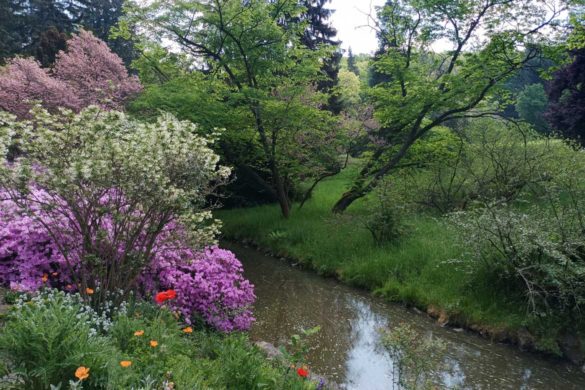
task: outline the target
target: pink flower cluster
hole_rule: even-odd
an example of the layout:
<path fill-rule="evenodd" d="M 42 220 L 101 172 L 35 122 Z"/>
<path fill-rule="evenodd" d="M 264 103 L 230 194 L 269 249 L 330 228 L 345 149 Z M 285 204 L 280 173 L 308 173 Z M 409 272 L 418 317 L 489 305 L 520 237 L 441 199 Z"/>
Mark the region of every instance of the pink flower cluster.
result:
<path fill-rule="evenodd" d="M 254 320 L 250 307 L 255 299 L 253 285 L 243 277 L 243 268 L 241 263 L 232 252 L 215 247 L 199 252 L 186 253 L 186 251 L 164 250 L 156 258 L 153 264 L 151 273 L 163 288 L 173 288 L 176 292 L 177 296 L 170 305 L 177 310 L 189 321 L 193 313 L 198 313 L 207 323 L 224 332 L 248 329 Z"/>
<path fill-rule="evenodd" d="M 16 58 L 10 60 L 5 68 L 0 70 L 0 109 L 10 112 L 21 118 L 26 117 L 31 107 L 31 101 L 41 101 L 44 107 L 50 111 L 55 111 L 59 106 L 77 111 L 90 105 L 99 105 L 107 109 L 121 109 L 128 99 L 140 92 L 142 87 L 137 77 L 129 75 L 121 59 L 102 41 L 83 29 L 78 35 L 74 35 L 67 43 L 67 51 L 59 53 L 53 69 L 43 69 L 34 59 Z"/>
<path fill-rule="evenodd" d="M 21 291 L 33 291 L 45 286 L 57 287 L 61 288 L 71 283 L 65 260 L 58 247 L 41 225 L 21 210 L 12 202 L 7 200 L 4 193 L 0 191 L 0 284 L 11 289 Z"/>
<path fill-rule="evenodd" d="M 242 266 L 233 253 L 215 247 L 200 251 L 193 250 L 185 243 L 183 227 L 172 222 L 158 238 L 151 263 L 145 267 L 135 289 L 149 297 L 164 288 L 176 290 L 176 298 L 169 304 L 189 321 L 195 315 L 202 317 L 207 323 L 224 332 L 248 329 L 253 321 L 251 306 L 255 299 L 252 285 L 244 278 Z M 72 272 L 84 272 L 75 254 L 77 250 L 75 227 L 67 227 L 67 221 L 53 218 L 51 223 L 58 224 L 59 236 L 68 242 L 60 242 L 60 248 L 39 222 L 26 214 L 0 192 L 0 284 L 20 291 L 35 291 L 44 285 L 69 291 L 74 290 Z M 63 247 L 68 249 L 69 264 L 61 254 Z M 66 210 L 61 210 L 60 215 L 67 215 Z M 42 198 L 43 194 L 37 192 L 37 197 Z"/>

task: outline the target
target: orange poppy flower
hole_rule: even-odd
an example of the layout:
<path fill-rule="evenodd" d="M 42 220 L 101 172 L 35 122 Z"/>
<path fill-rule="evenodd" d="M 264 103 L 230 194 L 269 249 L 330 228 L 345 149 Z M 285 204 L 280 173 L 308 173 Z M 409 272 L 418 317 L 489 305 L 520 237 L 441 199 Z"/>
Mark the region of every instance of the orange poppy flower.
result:
<path fill-rule="evenodd" d="M 139 337 L 144 335 L 144 330 L 138 330 L 134 332 L 134 336 L 135 336 Z"/>
<path fill-rule="evenodd" d="M 122 360 L 124 361 L 120 361 L 120 366 L 124 368 L 130 367 L 132 364 L 132 362 L 127 360 Z"/>
<path fill-rule="evenodd" d="M 75 377 L 79 379 L 80 380 L 84 380 L 88 378 L 90 369 L 86 367 L 82 366 L 79 366 L 75 372 Z"/>
<path fill-rule="evenodd" d="M 185 333 L 188 333 L 189 334 L 193 332 L 192 326 L 191 328 L 190 326 L 183 329 L 184 334 Z"/>
<path fill-rule="evenodd" d="M 150 342 L 150 346 L 153 348 L 157 347 L 158 346 L 158 342 L 155 340 L 151 340 Z"/>
<path fill-rule="evenodd" d="M 90 295 L 94 294 L 94 290 L 91 288 L 86 288 L 86 292 L 89 296 Z"/>
<path fill-rule="evenodd" d="M 48 274 L 43 274 L 42 278 L 42 282 L 45 283 L 48 281 Z"/>

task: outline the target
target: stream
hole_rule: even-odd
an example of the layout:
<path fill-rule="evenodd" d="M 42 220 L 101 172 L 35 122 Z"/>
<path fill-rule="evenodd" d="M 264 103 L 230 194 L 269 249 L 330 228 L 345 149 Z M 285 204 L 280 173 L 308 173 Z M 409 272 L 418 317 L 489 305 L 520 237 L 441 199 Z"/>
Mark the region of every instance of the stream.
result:
<path fill-rule="evenodd" d="M 441 327 L 431 318 L 401 306 L 386 302 L 367 293 L 319 276 L 314 273 L 297 269 L 282 260 L 267 256 L 253 249 L 227 242 L 224 247 L 233 251 L 243 263 L 245 275 L 254 284 L 257 297 L 254 312 L 257 320 L 251 329 L 250 336 L 254 341 L 264 341 L 277 345 L 285 345 L 292 335 L 303 329 L 321 326 L 321 331 L 310 339 L 311 351 L 308 357 L 308 362 L 311 369 L 337 383 L 344 389 L 363 390 L 393 389 L 393 361 L 380 344 L 380 330 L 405 322 L 418 331 L 440 338 L 447 344 L 447 369 L 436 374 L 445 388 L 470 389 L 506 389 L 585 390 L 585 374 L 570 364 L 519 351 L 513 347 L 492 342 L 470 333 Z"/>

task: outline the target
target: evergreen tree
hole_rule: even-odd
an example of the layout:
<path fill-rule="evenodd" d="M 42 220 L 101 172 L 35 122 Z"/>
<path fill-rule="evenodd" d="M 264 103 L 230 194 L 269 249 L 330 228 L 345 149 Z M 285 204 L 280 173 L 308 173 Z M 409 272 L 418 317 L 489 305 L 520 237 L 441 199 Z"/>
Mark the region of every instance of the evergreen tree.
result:
<path fill-rule="evenodd" d="M 80 20 L 81 10 L 77 2 L 58 0 L 0 0 L 0 33 L 2 33 L 2 40 L 0 40 L 0 61 L 4 62 L 8 58 L 17 55 L 31 56 L 36 55 L 44 33 L 50 29 L 55 29 L 60 33 L 69 33 L 74 31 L 75 26 Z"/>
<path fill-rule="evenodd" d="M 356 63 L 356 59 L 351 48 L 351 46 L 348 51 L 348 70 L 358 76 L 360 75 L 360 71 Z"/>
<path fill-rule="evenodd" d="M 55 60 L 55 55 L 64 48 L 66 37 L 70 34 L 77 31 L 80 26 L 93 32 L 95 36 L 108 43 L 117 54 L 127 63 L 131 61 L 134 55 L 131 43 L 127 41 L 109 39 L 109 31 L 117 22 L 122 13 L 123 4 L 125 0 L 102 0 L 98 1 L 84 0 L 73 1 L 69 0 L 0 0 L 0 33 L 3 37 L 0 41 L 0 63 L 4 63 L 7 59 L 17 55 L 28 56 L 33 56 L 46 67 Z"/>
<path fill-rule="evenodd" d="M 329 57 L 324 59 L 322 70 L 327 79 L 319 81 L 317 88 L 319 92 L 331 94 L 326 108 L 337 115 L 342 109 L 342 105 L 339 101 L 337 96 L 330 93 L 338 83 L 338 76 L 342 54 L 339 49 L 340 41 L 336 40 L 337 30 L 330 24 L 329 20 L 334 11 L 326 6 L 332 0 L 300 0 L 302 6 L 306 8 L 305 13 L 301 16 L 300 21 L 307 21 L 308 25 L 301 38 L 301 42 L 311 50 L 316 50 L 322 45 L 328 45 L 332 46 L 336 49 Z"/>

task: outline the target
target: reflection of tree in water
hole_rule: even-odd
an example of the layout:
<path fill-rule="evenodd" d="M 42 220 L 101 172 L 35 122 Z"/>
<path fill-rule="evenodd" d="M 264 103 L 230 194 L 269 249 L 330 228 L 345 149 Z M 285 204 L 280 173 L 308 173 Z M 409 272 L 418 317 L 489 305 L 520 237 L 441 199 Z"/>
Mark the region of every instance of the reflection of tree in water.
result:
<path fill-rule="evenodd" d="M 322 330 L 309 341 L 315 348 L 309 357 L 311 366 L 318 372 L 336 381 L 343 382 L 348 379 L 348 389 L 366 389 L 371 390 L 391 388 L 392 362 L 387 354 L 377 342 L 380 328 L 406 323 L 423 335 L 433 334 L 447 342 L 446 372 L 437 373 L 447 388 L 472 389 L 557 389 L 570 390 L 585 389 L 585 378 L 577 370 L 526 354 L 505 346 L 494 344 L 475 336 L 440 328 L 431 320 L 394 305 L 389 305 L 330 280 L 326 280 L 310 273 L 298 272 L 283 262 L 264 256 L 253 250 L 238 247 L 236 251 L 244 263 L 246 276 L 256 285 L 257 302 L 255 306 L 255 315 L 259 321 L 251 331 L 252 338 L 269 342 L 277 345 L 286 343 L 291 335 L 303 328 L 311 328 L 319 324 Z"/>

